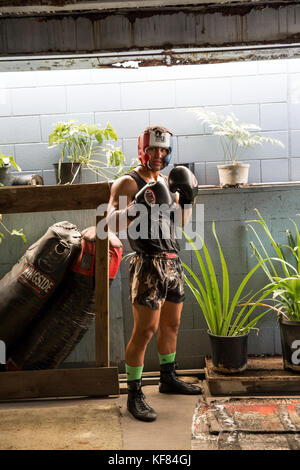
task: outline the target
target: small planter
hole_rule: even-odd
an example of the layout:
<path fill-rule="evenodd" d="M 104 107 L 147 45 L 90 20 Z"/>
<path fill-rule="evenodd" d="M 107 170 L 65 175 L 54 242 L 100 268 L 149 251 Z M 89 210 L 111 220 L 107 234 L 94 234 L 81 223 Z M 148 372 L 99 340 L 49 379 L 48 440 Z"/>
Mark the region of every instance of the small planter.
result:
<path fill-rule="evenodd" d="M 249 164 L 247 164 L 236 162 L 238 163 L 230 164 L 218 165 L 219 178 L 221 187 L 236 187 L 248 183 Z"/>
<path fill-rule="evenodd" d="M 82 165 L 79 163 L 73 163 L 65 162 L 67 163 L 62 163 L 59 165 L 58 163 L 54 164 L 55 172 L 57 183 L 58 184 L 80 184 L 81 182 L 81 169 Z M 60 165 L 60 170 L 59 168 Z"/>
<path fill-rule="evenodd" d="M 5 186 L 10 186 L 11 184 L 12 179 L 11 170 L 11 166 L 9 162 L 8 164 L 2 167 L 0 167 L 0 183 Z"/>
<path fill-rule="evenodd" d="M 248 346 L 248 339 L 249 333 L 239 336 L 222 336 L 214 335 L 207 331 L 210 339 L 212 354 L 212 358 L 213 368 L 215 372 L 226 374 L 233 374 L 242 372 L 247 368 Z"/>
<path fill-rule="evenodd" d="M 283 362 L 283 366 L 285 370 L 292 370 L 296 372 L 300 372 L 300 321 L 293 321 L 285 319 L 281 317 L 279 321 L 280 327 L 280 331 L 282 350 Z"/>

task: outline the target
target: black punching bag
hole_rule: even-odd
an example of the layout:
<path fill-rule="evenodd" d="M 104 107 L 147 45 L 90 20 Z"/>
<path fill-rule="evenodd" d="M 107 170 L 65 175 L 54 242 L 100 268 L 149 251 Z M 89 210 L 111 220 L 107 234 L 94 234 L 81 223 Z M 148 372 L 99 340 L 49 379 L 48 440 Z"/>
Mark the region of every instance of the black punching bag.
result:
<path fill-rule="evenodd" d="M 22 337 L 27 334 L 27 330 L 31 323 L 40 313 L 43 306 L 56 291 L 67 271 L 80 251 L 81 243 L 81 235 L 76 226 L 65 221 L 54 224 L 47 230 L 46 234 L 30 247 L 12 269 L 0 281 L 0 340 L 5 341 L 7 353 L 16 345 L 20 343 Z"/>
<path fill-rule="evenodd" d="M 33 323 L 30 334 L 12 351 L 7 362 L 7 370 L 28 370 L 57 368 L 66 358 L 80 341 L 91 325 L 95 315 L 95 240 L 87 239 L 83 237 L 81 243 L 81 250 L 71 269 L 66 274 L 64 280 L 53 297 L 46 303 L 39 318 Z M 115 276 L 121 260 L 122 250 L 122 244 L 116 236 L 111 235 L 109 242 L 110 258 L 110 265 L 109 276 L 111 281 Z"/>

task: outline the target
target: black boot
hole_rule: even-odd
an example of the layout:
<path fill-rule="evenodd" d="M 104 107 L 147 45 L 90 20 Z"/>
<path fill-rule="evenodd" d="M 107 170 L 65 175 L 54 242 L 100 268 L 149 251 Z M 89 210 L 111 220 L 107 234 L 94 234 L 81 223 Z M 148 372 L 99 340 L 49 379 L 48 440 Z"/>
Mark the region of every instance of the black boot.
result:
<path fill-rule="evenodd" d="M 136 419 L 144 421 L 153 421 L 156 419 L 157 415 L 154 409 L 151 408 L 145 401 L 145 396 L 141 389 L 141 380 L 131 381 L 127 382 L 128 389 L 128 393 L 127 408 L 128 410 Z"/>
<path fill-rule="evenodd" d="M 179 380 L 175 372 L 175 362 L 160 365 L 160 372 L 159 393 L 166 393 L 181 394 L 192 395 L 201 394 L 202 392 L 201 388 L 195 385 L 189 384 Z"/>

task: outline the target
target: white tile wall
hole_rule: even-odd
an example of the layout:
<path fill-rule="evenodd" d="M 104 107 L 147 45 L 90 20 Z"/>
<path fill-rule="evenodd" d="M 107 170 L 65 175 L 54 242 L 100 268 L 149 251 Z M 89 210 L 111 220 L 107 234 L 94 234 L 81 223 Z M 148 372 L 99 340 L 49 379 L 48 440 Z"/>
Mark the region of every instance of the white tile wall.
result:
<path fill-rule="evenodd" d="M 286 75 L 281 74 L 277 75 L 264 75 L 254 76 L 232 77 L 232 104 L 255 103 L 280 102 L 285 102 L 287 99 L 287 79 Z"/>
<path fill-rule="evenodd" d="M 33 116 L 29 117 L 0 117 L 0 145 L 5 144 L 12 144 L 30 142 L 40 142 L 41 140 L 40 124 L 38 116 Z"/>
<path fill-rule="evenodd" d="M 262 130 L 288 130 L 288 107 L 287 103 L 270 103 L 266 104 L 260 104 L 260 110 L 261 126 Z"/>
<path fill-rule="evenodd" d="M 141 111 L 125 111 L 109 112 L 95 113 L 95 122 L 102 127 L 104 127 L 108 121 L 112 124 L 116 131 L 119 138 L 127 138 L 138 137 L 143 129 L 149 126 L 149 114 L 148 110 L 143 110 Z"/>
<path fill-rule="evenodd" d="M 203 107 L 222 114 L 233 112 L 241 121 L 259 125 L 262 129 L 262 134 L 283 140 L 285 149 L 268 144 L 245 150 L 241 156 L 243 160 L 251 162 L 249 182 L 278 180 L 299 179 L 300 165 L 300 59 L 289 60 L 257 61 L 166 67 L 125 68 L 120 67 L 103 69 L 4 73 L 0 74 L 0 153 L 13 154 L 24 171 L 43 170 L 45 181 L 53 181 L 52 163 L 57 159 L 58 149 L 48 149 L 48 136 L 57 121 L 76 119 L 83 122 L 105 125 L 108 120 L 115 128 L 128 163 L 137 156 L 137 136 L 148 125 L 160 124 L 169 128 L 174 134 L 174 151 L 172 163 L 185 162 L 196 162 L 195 170 L 200 184 L 217 184 L 216 162 L 223 162 L 223 155 L 219 140 L 194 117 L 189 108 Z"/>
<path fill-rule="evenodd" d="M 180 80 L 176 81 L 176 104 L 178 107 L 195 106 L 222 105 L 231 104 L 231 78 L 211 78 L 207 79 L 203 78 L 204 79 L 184 80 Z"/>
<path fill-rule="evenodd" d="M 174 81 L 157 81 L 153 82 L 147 82 L 127 83 L 121 84 L 121 93 L 122 97 L 121 101 L 122 109 L 126 110 L 141 109 L 171 108 L 175 107 L 175 85 Z"/>
<path fill-rule="evenodd" d="M 265 182 L 285 182 L 289 180 L 288 169 L 288 159 L 277 159 L 273 160 L 271 159 L 269 160 L 262 160 L 261 163 L 262 180 Z"/>
<path fill-rule="evenodd" d="M 58 87 L 48 87 L 26 88 L 17 88 L 12 90 L 12 111 L 14 115 L 36 115 L 45 114 L 62 113 L 66 112 L 66 96 L 64 87 Z"/>
<path fill-rule="evenodd" d="M 66 87 L 67 112 L 74 113 L 78 113 L 94 111 L 120 110 L 120 84 L 101 84 L 99 85 L 91 85 L 69 86 Z"/>

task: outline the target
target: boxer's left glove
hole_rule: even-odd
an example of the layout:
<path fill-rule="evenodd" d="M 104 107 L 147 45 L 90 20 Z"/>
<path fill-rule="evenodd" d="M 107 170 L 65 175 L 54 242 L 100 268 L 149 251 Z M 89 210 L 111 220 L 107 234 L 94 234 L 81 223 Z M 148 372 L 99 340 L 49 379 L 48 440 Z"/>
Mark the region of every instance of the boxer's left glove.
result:
<path fill-rule="evenodd" d="M 175 166 L 169 174 L 168 181 L 169 188 L 171 192 L 179 191 L 179 204 L 183 209 L 185 204 L 193 204 L 193 203 L 198 191 L 198 184 L 197 180 L 194 175 L 187 167 L 183 166 Z"/>

